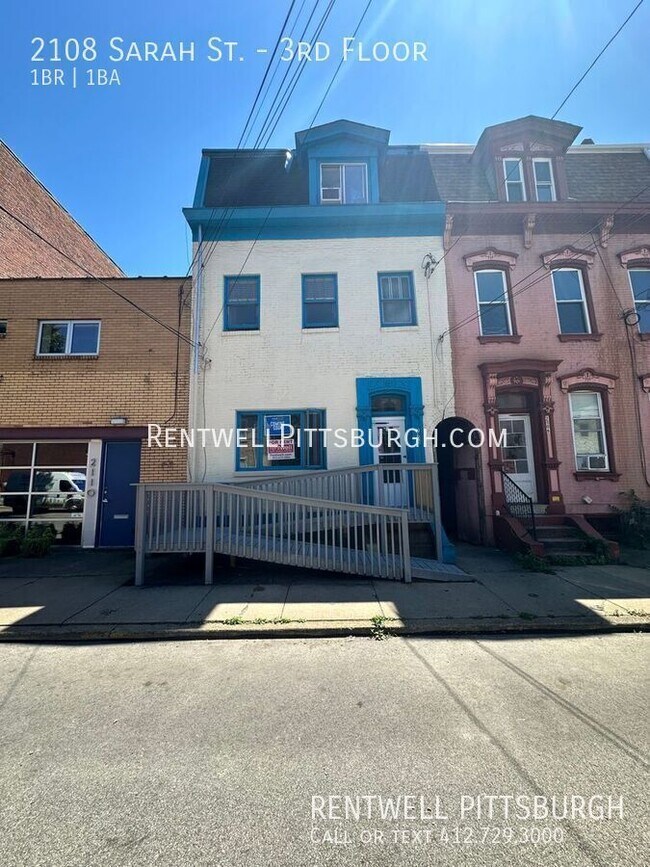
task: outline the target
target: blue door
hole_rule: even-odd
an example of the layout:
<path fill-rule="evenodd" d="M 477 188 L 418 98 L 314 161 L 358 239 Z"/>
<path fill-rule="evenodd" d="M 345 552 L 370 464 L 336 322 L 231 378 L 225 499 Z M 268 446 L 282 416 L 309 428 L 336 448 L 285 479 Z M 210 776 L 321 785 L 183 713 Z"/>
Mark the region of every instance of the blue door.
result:
<path fill-rule="evenodd" d="M 136 488 L 132 486 L 139 481 L 141 442 L 105 442 L 103 457 L 103 480 L 101 488 L 101 501 L 100 524 L 98 542 L 99 546 L 114 547 L 131 547 L 134 542 Z"/>

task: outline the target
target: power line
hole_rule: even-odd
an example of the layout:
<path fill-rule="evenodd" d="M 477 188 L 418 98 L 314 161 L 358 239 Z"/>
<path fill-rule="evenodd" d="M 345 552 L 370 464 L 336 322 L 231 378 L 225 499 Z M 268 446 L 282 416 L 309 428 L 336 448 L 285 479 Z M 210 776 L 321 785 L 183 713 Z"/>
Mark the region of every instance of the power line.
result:
<path fill-rule="evenodd" d="M 534 286 L 546 278 L 547 264 L 542 264 L 524 276 L 498 296 L 494 301 L 513 299 Z M 441 334 L 439 340 L 480 318 L 480 314 L 476 311 Z M 649 183 L 628 200 L 619 206 L 610 216 L 614 216 L 650 188 Z M 595 225 L 572 241 L 568 246 L 576 246 L 586 235 L 591 235 L 598 228 L 600 220 Z M 514 292 L 515 288 L 531 278 L 541 270 L 543 274 L 531 283 Z M 634 219 L 630 225 L 626 227 L 626 231 L 632 225 L 648 215 L 650 211 L 644 211 Z M 561 259 L 562 254 L 558 253 L 550 260 L 550 264 Z M 590 244 L 586 249 L 590 250 Z"/>
<path fill-rule="evenodd" d="M 203 271 L 213 254 L 220 240 L 224 228 L 228 224 L 234 213 L 236 208 L 232 205 L 230 208 L 226 207 L 217 225 L 214 235 L 214 241 L 205 259 L 200 265 Z M 268 123 L 271 113 L 288 74 L 292 62 L 295 57 L 295 55 L 286 71 L 281 83 L 263 122 L 262 129 L 258 135 L 253 147 L 253 149 L 257 148 L 260 142 L 260 138 Z M 329 4 L 314 33 L 309 40 L 313 43 L 318 39 L 326 21 L 333 7 L 336 0 L 329 0 Z M 300 39 L 303 39 L 307 29 L 319 4 L 320 0 L 316 0 L 311 13 L 301 35 Z M 300 75 L 305 67 L 307 61 L 303 61 L 302 66 L 297 67 Z M 210 223 L 216 211 L 216 207 L 213 207 L 208 223 Z M 288 99 L 282 107 L 278 121 L 286 107 Z M 273 131 L 272 129 L 271 132 L 267 137 L 264 147 L 265 147 Z M 290 83 L 289 88 L 295 80 L 295 74 Z"/>
<path fill-rule="evenodd" d="M 192 347 L 196 345 L 188 337 L 147 311 L 131 299 L 124 295 L 103 279 L 98 277 L 42 235 L 35 229 L 5 207 L 0 204 L 0 210 L 44 243 L 86 274 L 90 278 L 99 283 L 151 320 Z M 182 292 L 182 283 L 178 290 Z M 130 279 L 128 278 L 116 278 L 120 279 Z"/>
<path fill-rule="evenodd" d="M 551 119 L 554 119 L 578 87 L 593 68 L 605 52 L 618 36 L 630 20 L 642 5 L 645 0 L 640 0 L 626 18 L 617 30 L 600 51 L 580 78 L 576 82 L 553 114 Z"/>
<path fill-rule="evenodd" d="M 244 260 L 236 279 L 242 276 L 243 270 L 251 255 L 255 246 L 259 240 L 273 210 L 271 206 Z M 324 93 L 317 110 L 312 119 L 307 131 L 311 130 L 316 119 L 341 69 L 342 63 L 339 63 Z M 368 0 L 354 31 L 355 38 L 368 12 L 373 0 Z M 208 339 L 222 315 L 225 304 L 225 300 L 213 322 L 204 341 L 205 346 Z M 269 139 L 277 126 L 278 119 L 269 134 Z M 215 244 L 209 253 L 206 262 L 209 261 L 210 256 L 214 251 Z M 293 89 L 288 97 L 290 98 Z"/>
<path fill-rule="evenodd" d="M 295 5 L 296 0 L 291 0 L 289 8 L 277 38 L 275 45 L 268 62 L 261 82 L 250 110 L 237 147 L 239 149 L 245 139 L 246 132 L 251 121 L 252 116 L 269 73 L 278 48 L 291 14 Z"/>
<path fill-rule="evenodd" d="M 585 71 L 576 82 L 555 110 L 550 119 L 554 120 L 573 94 L 608 48 L 618 36 L 639 8 L 643 4 L 644 0 L 639 1 L 606 44 L 600 51 Z M 513 158 L 515 163 L 504 177 L 504 188 L 507 189 L 507 185 L 511 178 L 515 168 L 519 163 L 519 158 Z M 537 140 L 531 143 L 530 148 L 539 143 Z M 443 261 L 448 251 L 446 251 L 438 264 Z M 465 235 L 460 234 L 457 240 L 459 240 Z M 522 174 L 521 180 L 522 184 L 525 182 Z"/>

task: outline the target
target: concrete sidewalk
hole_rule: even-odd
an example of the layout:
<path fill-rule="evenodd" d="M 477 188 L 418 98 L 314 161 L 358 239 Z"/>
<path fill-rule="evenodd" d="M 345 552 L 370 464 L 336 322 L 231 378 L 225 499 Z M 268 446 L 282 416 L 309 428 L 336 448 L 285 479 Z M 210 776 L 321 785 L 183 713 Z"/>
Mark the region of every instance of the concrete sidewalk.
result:
<path fill-rule="evenodd" d="M 415 582 L 410 585 L 252 563 L 241 563 L 233 568 L 222 566 L 216 569 L 214 586 L 200 584 L 202 565 L 190 559 L 154 558 L 147 587 L 133 587 L 133 556 L 130 552 L 82 551 L 57 551 L 43 560 L 0 559 L 0 638 L 7 640 L 77 640 L 294 636 L 400 633 L 459 633 L 621 630 L 646 629 L 650 621 L 650 570 L 620 565 L 563 568 L 555 576 L 521 571 L 510 557 L 497 550 L 461 546 L 458 565 L 466 573 L 453 582 Z"/>

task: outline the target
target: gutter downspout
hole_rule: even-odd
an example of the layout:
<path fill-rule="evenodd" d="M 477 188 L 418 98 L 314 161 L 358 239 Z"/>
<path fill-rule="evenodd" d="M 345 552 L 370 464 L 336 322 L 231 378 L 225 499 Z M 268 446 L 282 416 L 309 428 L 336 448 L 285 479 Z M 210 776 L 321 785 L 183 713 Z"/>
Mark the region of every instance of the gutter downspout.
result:
<path fill-rule="evenodd" d="M 198 374 L 200 361 L 200 338 L 201 334 L 202 300 L 203 269 L 202 252 L 202 239 L 203 235 L 201 223 L 198 227 L 197 273 L 196 280 L 195 307 L 195 313 L 193 327 L 193 337 L 194 347 L 193 370 L 194 374 Z"/>
<path fill-rule="evenodd" d="M 200 360 L 200 343 L 202 316 L 202 300 L 203 276 L 202 243 L 203 236 L 202 225 L 198 225 L 198 244 L 196 270 L 193 279 L 192 306 L 192 350 L 189 404 L 189 419 L 191 427 L 197 427 L 197 418 Z M 187 477 L 190 482 L 194 480 L 196 469 L 196 456 L 193 448 L 188 448 L 187 455 Z"/>

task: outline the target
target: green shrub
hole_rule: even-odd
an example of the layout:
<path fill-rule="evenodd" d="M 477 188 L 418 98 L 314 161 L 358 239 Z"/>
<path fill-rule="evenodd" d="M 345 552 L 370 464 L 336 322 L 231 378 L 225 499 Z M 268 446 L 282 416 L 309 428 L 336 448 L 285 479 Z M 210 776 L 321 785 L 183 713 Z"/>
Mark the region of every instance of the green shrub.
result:
<path fill-rule="evenodd" d="M 43 557 L 48 553 L 56 537 L 56 531 L 52 525 L 32 525 L 24 536 L 20 544 L 20 554 L 25 557 L 31 558 L 36 557 Z"/>
<path fill-rule="evenodd" d="M 524 553 L 516 553 L 515 558 L 522 569 L 527 571 L 550 574 L 554 574 L 554 571 L 549 564 L 546 559 L 537 556 L 531 551 L 529 550 Z"/>
<path fill-rule="evenodd" d="M 10 524 L 0 525 L 0 556 L 11 556 L 19 553 L 21 541 L 24 534 L 24 529 L 21 525 L 17 527 Z"/>
<path fill-rule="evenodd" d="M 644 549 L 650 548 L 650 501 L 644 501 L 636 495 L 634 489 L 624 492 L 620 492 L 620 496 L 627 504 L 627 508 L 620 508 L 616 506 L 611 506 L 612 510 L 618 514 L 620 519 L 620 541 L 631 548 Z"/>

